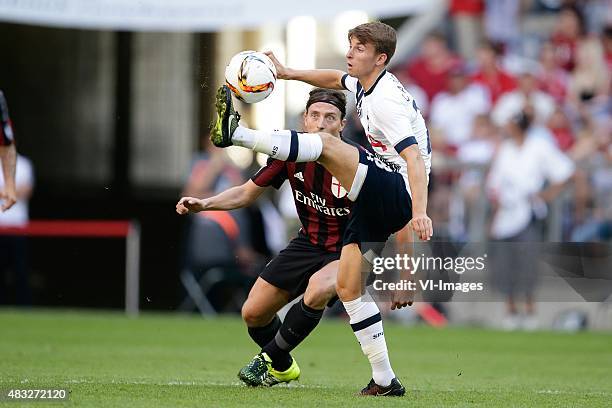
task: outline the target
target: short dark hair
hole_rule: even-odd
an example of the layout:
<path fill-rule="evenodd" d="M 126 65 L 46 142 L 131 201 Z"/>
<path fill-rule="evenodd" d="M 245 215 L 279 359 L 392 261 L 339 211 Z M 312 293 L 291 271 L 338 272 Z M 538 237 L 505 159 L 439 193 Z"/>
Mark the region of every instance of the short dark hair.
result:
<path fill-rule="evenodd" d="M 385 23 L 379 22 L 369 22 L 357 26 L 348 31 L 348 36 L 349 42 L 353 36 L 354 37 L 364 44 L 373 44 L 377 53 L 383 53 L 387 55 L 385 65 L 388 64 L 395 52 L 397 40 L 395 29 Z"/>
<path fill-rule="evenodd" d="M 320 102 L 328 103 L 334 106 L 340 110 L 341 114 L 341 120 L 345 118 L 346 112 L 346 97 L 344 93 L 338 90 L 329 89 L 323 88 L 315 88 L 310 91 L 308 100 L 306 104 L 306 112 L 312 104 Z"/>

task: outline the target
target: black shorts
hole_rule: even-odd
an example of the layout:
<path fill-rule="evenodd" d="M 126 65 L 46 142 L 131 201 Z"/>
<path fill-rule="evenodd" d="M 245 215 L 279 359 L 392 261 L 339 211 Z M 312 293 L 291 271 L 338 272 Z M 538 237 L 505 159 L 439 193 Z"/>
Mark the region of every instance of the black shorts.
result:
<path fill-rule="evenodd" d="M 343 237 L 343 245 L 354 243 L 384 243 L 390 235 L 402 229 L 412 218 L 412 200 L 406 189 L 404 178 L 400 173 L 393 171 L 369 152 L 359 148 L 359 166 L 354 183 L 363 183 L 353 206 Z"/>
<path fill-rule="evenodd" d="M 294 299 L 304 293 L 308 285 L 310 277 L 326 265 L 340 258 L 340 252 L 331 252 L 323 249 L 310 242 L 306 235 L 300 231 L 297 237 L 292 240 L 279 254 L 268 263 L 260 275 L 261 278 L 274 286 L 287 291 L 290 293 L 290 300 Z"/>

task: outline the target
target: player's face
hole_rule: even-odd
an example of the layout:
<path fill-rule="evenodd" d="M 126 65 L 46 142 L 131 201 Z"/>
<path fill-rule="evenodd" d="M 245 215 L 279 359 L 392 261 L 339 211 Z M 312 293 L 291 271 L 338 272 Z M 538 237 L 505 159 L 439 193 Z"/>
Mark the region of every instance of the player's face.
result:
<path fill-rule="evenodd" d="M 349 75 L 359 78 L 370 75 L 375 69 L 385 65 L 386 58 L 386 54 L 377 53 L 373 44 L 365 43 L 360 42 L 357 38 L 351 36 L 349 47 L 349 49 L 346 54 L 347 66 L 347 71 Z"/>
<path fill-rule="evenodd" d="M 325 132 L 337 137 L 339 137 L 341 132 L 344 127 L 346 121 L 342 119 L 340 110 L 331 104 L 323 102 L 317 102 L 312 104 L 304 114 L 304 130 L 309 133 Z"/>

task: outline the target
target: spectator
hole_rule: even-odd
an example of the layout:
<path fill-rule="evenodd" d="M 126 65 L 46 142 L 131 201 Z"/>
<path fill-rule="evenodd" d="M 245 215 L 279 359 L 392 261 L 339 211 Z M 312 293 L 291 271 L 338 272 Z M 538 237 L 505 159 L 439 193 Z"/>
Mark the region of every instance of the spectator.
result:
<path fill-rule="evenodd" d="M 583 222 L 579 223 L 571 234 L 571 241 L 576 242 L 608 241 L 612 239 L 612 144 L 608 143 L 607 151 L 603 151 L 592 160 L 598 165 L 592 172 L 591 180 L 588 180 L 591 194 L 590 200 L 594 205 L 590 213 Z"/>
<path fill-rule="evenodd" d="M 532 135 L 532 116 L 527 112 L 522 111 L 508 122 L 504 128 L 507 138 L 502 143 L 493 161 L 487 182 L 487 191 L 492 203 L 493 215 L 490 233 L 492 239 L 502 242 L 537 242 L 540 238 L 537 226 L 533 221 L 535 215 L 541 218 L 545 215 L 546 203 L 551 201 L 561 192 L 564 185 L 574 173 L 574 163 L 552 143 L 545 139 Z M 521 323 L 527 330 L 536 328 L 534 292 L 537 275 L 536 263 L 530 255 L 526 245 L 502 245 L 498 243 L 492 248 L 494 253 L 493 280 L 506 297 L 508 314 L 503 326 L 509 329 L 517 329 Z M 526 316 L 521 320 L 515 300 L 520 296 L 524 298 Z"/>
<path fill-rule="evenodd" d="M 551 37 L 551 42 L 554 47 L 554 51 L 558 66 L 568 71 L 572 71 L 575 65 L 577 44 L 583 34 L 583 19 L 578 9 L 573 7 L 565 7 L 560 10 L 559 16 Z"/>
<path fill-rule="evenodd" d="M 593 190 L 596 188 L 596 180 L 603 179 L 595 174 L 606 174 L 606 162 L 608 168 L 612 161 L 612 119 L 608 113 L 604 119 L 598 119 L 592 114 L 593 108 L 586 102 L 582 102 L 578 109 L 574 127 L 576 131 L 575 142 L 567 153 L 578 166 L 575 176 L 576 181 L 574 191 L 574 209 L 573 220 L 575 224 L 582 224 L 589 216 L 589 206 L 596 201 L 595 214 L 604 206 L 598 205 L 606 200 L 594 200 Z"/>
<path fill-rule="evenodd" d="M 469 239 L 467 226 L 478 218 L 478 212 L 482 211 L 483 206 L 478 204 L 482 197 L 486 171 L 500 142 L 499 132 L 492 122 L 488 114 L 480 114 L 474 120 L 470 139 L 459 146 L 457 153 L 458 160 L 464 166 L 458 181 L 460 199 L 452 201 L 449 211 L 454 210 L 450 225 L 454 226 L 455 236 L 464 240 Z"/>
<path fill-rule="evenodd" d="M 547 124 L 548 128 L 551 132 L 554 138 L 558 148 L 564 152 L 566 152 L 571 149 L 575 141 L 575 137 L 569 119 L 561 108 L 558 107 L 551 116 Z"/>
<path fill-rule="evenodd" d="M 471 137 L 473 122 L 476 116 L 488 112 L 490 108 L 489 98 L 485 89 L 479 85 L 470 83 L 463 68 L 457 67 L 450 72 L 446 91 L 437 95 L 432 102 L 431 115 L 431 125 L 441 132 L 445 145 L 453 151 Z"/>
<path fill-rule="evenodd" d="M 543 125 L 547 122 L 550 116 L 554 112 L 555 106 L 554 99 L 549 95 L 539 90 L 537 84 L 537 79 L 531 71 L 527 70 L 519 77 L 518 89 L 505 94 L 497 101 L 492 112 L 492 117 L 496 125 L 502 127 L 506 125 L 510 119 L 514 117 L 529 105 L 534 111 L 535 115 L 534 120 L 536 124 Z"/>
<path fill-rule="evenodd" d="M 540 90 L 552 96 L 557 104 L 563 104 L 567 95 L 567 91 L 569 79 L 569 75 L 566 71 L 559 67 L 555 58 L 554 48 L 551 42 L 546 42 L 541 46 L 540 53 L 540 68 L 537 76 Z"/>
<path fill-rule="evenodd" d="M 0 215 L 0 226 L 15 227 L 24 226 L 28 221 L 28 208 L 27 201 L 32 191 L 32 171 L 30 162 L 25 157 L 17 155 L 13 129 L 6 100 L 2 91 L 0 91 L 0 160 L 2 168 L 0 175 L 0 198 L 2 205 Z M 15 277 L 16 287 L 16 296 L 15 300 L 17 304 L 26 305 L 31 304 L 31 294 L 28 280 L 26 246 L 25 237 L 0 236 L 0 304 L 9 301 L 4 288 L 8 271 L 12 270 Z"/>
<path fill-rule="evenodd" d="M 568 153 L 574 162 L 579 163 L 588 162 L 592 155 L 597 153 L 600 147 L 596 135 L 596 124 L 587 106 L 583 103 L 579 105 L 579 110 L 575 114 L 577 115 L 574 126 L 577 130 L 574 144 Z"/>
<path fill-rule="evenodd" d="M 604 56 L 603 49 L 600 42 L 594 39 L 589 39 L 580 42 L 577 49 L 575 69 L 570 78 L 568 94 L 569 100 L 575 107 L 584 101 L 590 101 L 591 99 L 600 100 L 608 97 L 610 85 L 610 74 L 608 70 Z"/>
<path fill-rule="evenodd" d="M 501 47 L 490 42 L 487 42 L 482 44 L 477 53 L 478 67 L 477 71 L 472 77 L 472 81 L 480 84 L 488 89 L 492 103 L 495 104 L 502 94 L 512 91 L 516 88 L 516 81 L 514 77 L 501 68 L 499 62 L 499 58 L 501 54 Z"/>
<path fill-rule="evenodd" d="M 4 181 L 4 185 L 0 192 L 0 199 L 2 202 L 1 211 L 6 211 L 16 202 L 17 196 L 15 184 L 16 158 L 17 156 L 12 125 L 9 114 L 7 102 L 2 91 L 0 91 L 0 164 L 2 168 L 2 172 Z"/>
<path fill-rule="evenodd" d="M 486 165 L 490 163 L 499 142 L 498 130 L 493 124 L 487 113 L 478 115 L 474 119 L 471 134 L 471 138 L 460 146 L 457 153 L 457 157 L 462 163 L 480 165 Z"/>
<path fill-rule="evenodd" d="M 16 290 L 15 304 L 30 306 L 32 299 L 28 276 L 27 255 L 27 238 L 23 236 L 6 236 L 0 235 L 0 303 L 10 302 L 14 299 L 9 299 L 3 287 L 10 270 L 13 274 Z M 0 227 L 22 227 L 27 225 L 29 218 L 28 202 L 33 190 L 34 180 L 31 161 L 22 155 L 18 155 L 16 162 L 16 194 L 17 202 L 11 208 L 4 212 L 0 212 Z M 0 191 L 4 186 L 4 178 L 0 173 Z"/>
<path fill-rule="evenodd" d="M 445 89 L 450 71 L 460 64 L 460 59 L 448 50 L 445 38 L 441 34 L 433 33 L 428 36 L 424 41 L 419 55 L 413 61 L 408 64 L 407 71 L 407 75 L 413 79 L 416 84 L 424 90 L 428 97 L 429 102 L 433 100 L 434 96 Z"/>

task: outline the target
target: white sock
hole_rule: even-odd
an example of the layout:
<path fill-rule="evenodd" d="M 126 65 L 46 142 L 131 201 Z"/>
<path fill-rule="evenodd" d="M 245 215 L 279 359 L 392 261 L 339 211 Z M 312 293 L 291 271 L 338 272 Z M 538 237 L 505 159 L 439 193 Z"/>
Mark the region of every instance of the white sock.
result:
<path fill-rule="evenodd" d="M 370 295 L 367 293 L 360 298 L 350 301 L 342 302 L 350 318 L 350 323 L 361 346 L 363 353 L 367 356 L 372 368 L 372 377 L 377 385 L 384 386 L 389 386 L 395 375 L 391 367 L 390 363 L 379 309 Z"/>
<path fill-rule="evenodd" d="M 255 130 L 239 126 L 235 131 L 232 137 L 232 144 L 266 154 L 275 159 L 284 161 L 301 162 L 316 161 L 322 153 L 322 142 L 321 137 L 317 134 L 298 133 L 290 130 L 268 131 Z"/>

